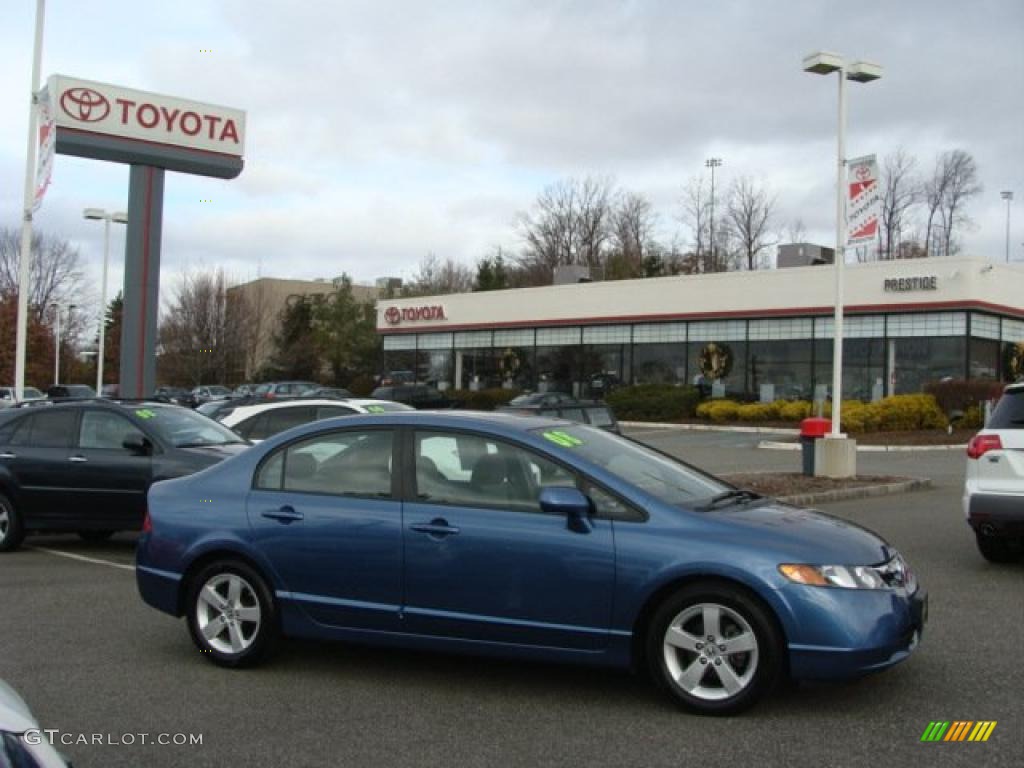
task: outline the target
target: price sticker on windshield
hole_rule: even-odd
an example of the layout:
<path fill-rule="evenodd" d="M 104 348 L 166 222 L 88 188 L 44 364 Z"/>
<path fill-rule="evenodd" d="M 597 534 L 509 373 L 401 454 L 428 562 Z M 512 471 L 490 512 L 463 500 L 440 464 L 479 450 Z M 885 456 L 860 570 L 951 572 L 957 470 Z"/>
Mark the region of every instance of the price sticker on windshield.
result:
<path fill-rule="evenodd" d="M 135 410 L 135 415 L 142 419 L 149 419 L 153 418 L 157 415 L 153 410 L 148 409 Z"/>
<path fill-rule="evenodd" d="M 563 431 L 547 431 L 542 434 L 544 438 L 562 447 L 573 448 L 583 444 L 583 440 L 580 439 Z"/>
<path fill-rule="evenodd" d="M 365 407 L 368 413 L 385 413 L 385 408 L 379 405 L 370 405 Z"/>

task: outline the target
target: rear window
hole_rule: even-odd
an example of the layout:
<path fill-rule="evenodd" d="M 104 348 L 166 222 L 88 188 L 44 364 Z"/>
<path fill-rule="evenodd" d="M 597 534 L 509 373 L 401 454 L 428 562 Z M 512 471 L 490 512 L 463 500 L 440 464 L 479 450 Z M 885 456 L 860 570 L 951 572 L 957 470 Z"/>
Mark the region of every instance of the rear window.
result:
<path fill-rule="evenodd" d="M 1010 392 L 1005 392 L 992 412 L 989 423 L 985 425 L 987 429 L 1024 429 L 1024 389 Z"/>
<path fill-rule="evenodd" d="M 613 426 L 614 420 L 608 409 L 604 407 L 594 407 L 585 409 L 591 425 L 602 427 Z"/>

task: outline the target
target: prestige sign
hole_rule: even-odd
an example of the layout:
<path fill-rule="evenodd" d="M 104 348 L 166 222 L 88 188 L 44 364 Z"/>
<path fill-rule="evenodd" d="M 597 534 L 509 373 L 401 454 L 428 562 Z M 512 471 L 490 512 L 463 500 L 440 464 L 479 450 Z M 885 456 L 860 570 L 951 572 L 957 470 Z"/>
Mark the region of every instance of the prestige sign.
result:
<path fill-rule="evenodd" d="M 937 282 L 937 276 L 932 275 L 930 276 L 924 276 L 905 278 L 892 278 L 884 280 L 884 291 L 889 292 L 933 291 L 938 289 Z"/>
<path fill-rule="evenodd" d="M 384 319 L 391 325 L 397 325 L 404 321 L 411 322 L 447 319 L 442 305 L 426 305 L 419 307 L 409 307 L 401 308 L 393 306 L 388 308 L 384 311 Z"/>
<path fill-rule="evenodd" d="M 241 157 L 244 153 L 245 111 L 96 82 L 55 75 L 49 78 L 47 88 L 56 106 L 54 117 L 58 129 L 69 129 L 120 138 Z"/>

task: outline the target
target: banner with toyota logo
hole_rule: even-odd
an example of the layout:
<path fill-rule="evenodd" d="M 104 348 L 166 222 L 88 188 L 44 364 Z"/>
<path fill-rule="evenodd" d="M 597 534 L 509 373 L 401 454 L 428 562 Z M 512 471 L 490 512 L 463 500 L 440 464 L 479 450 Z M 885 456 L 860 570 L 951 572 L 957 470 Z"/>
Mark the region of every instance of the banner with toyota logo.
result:
<path fill-rule="evenodd" d="M 45 87 L 37 95 L 36 102 L 39 142 L 34 197 L 32 209 L 35 213 L 40 207 L 51 180 L 54 160 L 56 140 L 55 107 L 52 97 L 52 91 Z"/>
<path fill-rule="evenodd" d="M 878 178 L 878 168 L 875 154 L 848 161 L 847 165 L 848 181 L 848 199 L 847 203 L 848 237 L 847 244 L 851 246 L 862 245 L 872 242 L 877 238 L 882 202 L 882 195 Z"/>

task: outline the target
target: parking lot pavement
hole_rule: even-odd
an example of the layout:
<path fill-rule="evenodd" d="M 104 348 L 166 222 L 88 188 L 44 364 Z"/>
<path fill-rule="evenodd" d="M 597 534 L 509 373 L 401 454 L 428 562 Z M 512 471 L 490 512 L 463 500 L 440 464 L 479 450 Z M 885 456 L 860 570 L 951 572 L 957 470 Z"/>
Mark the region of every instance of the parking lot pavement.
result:
<path fill-rule="evenodd" d="M 202 746 L 74 745 L 62 748 L 77 766 L 338 766 L 679 765 L 955 765 L 1018 766 L 1024 753 L 1024 679 L 1024 564 L 993 567 L 978 556 L 959 508 L 958 469 L 962 480 L 962 455 L 879 456 L 878 472 L 936 477 L 937 486 L 929 491 L 829 505 L 825 510 L 875 529 L 905 553 L 930 593 L 930 621 L 918 652 L 908 661 L 887 672 L 852 683 L 786 688 L 737 719 L 702 718 L 681 713 L 639 678 L 621 672 L 290 642 L 269 666 L 238 672 L 219 669 L 199 657 L 182 623 L 149 609 L 138 599 L 131 570 L 133 537 L 120 536 L 100 546 L 64 536 L 29 539 L 30 549 L 0 557 L 0 675 L 25 695 L 45 727 L 71 734 L 202 734 Z M 643 438 L 712 470 L 767 469 L 794 463 L 794 454 L 755 450 L 753 439 L 657 434 Z M 923 730 L 933 720 L 995 720 L 998 724 L 987 743 L 920 743 Z"/>

